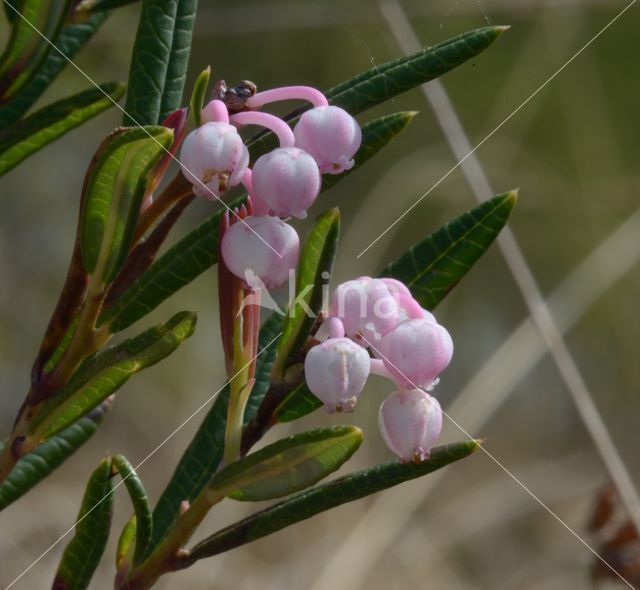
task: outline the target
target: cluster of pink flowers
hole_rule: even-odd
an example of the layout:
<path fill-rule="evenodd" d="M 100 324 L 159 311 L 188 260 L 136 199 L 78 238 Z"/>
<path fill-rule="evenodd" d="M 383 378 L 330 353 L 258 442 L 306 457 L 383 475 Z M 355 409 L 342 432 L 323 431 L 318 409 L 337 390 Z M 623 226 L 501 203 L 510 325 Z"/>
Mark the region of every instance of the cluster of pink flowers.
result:
<path fill-rule="evenodd" d="M 277 287 L 287 280 L 289 271 L 297 266 L 300 245 L 297 231 L 283 220 L 291 217 L 304 218 L 320 192 L 322 174 L 338 174 L 353 167 L 353 157 L 361 145 L 362 133 L 357 121 L 343 109 L 330 105 L 322 93 L 310 87 L 294 86 L 273 89 L 253 94 L 245 100 L 242 111 L 230 113 L 224 101 L 214 98 L 201 112 L 204 123 L 186 137 L 181 150 L 181 162 L 184 175 L 193 185 L 194 193 L 212 199 L 218 198 L 228 189 L 241 183 L 246 187 L 251 198 L 253 215 L 230 227 L 221 244 L 222 255 L 229 270 L 243 280 L 247 270 L 251 270 L 268 288 Z M 259 158 L 250 169 L 248 150 L 236 128 L 247 125 L 258 125 L 272 130 L 279 139 L 279 147 Z M 257 109 L 270 102 L 297 99 L 310 101 L 314 107 L 303 113 L 293 130 L 282 119 Z"/>
<path fill-rule="evenodd" d="M 181 147 L 181 162 L 184 176 L 193 184 L 194 193 L 216 200 L 228 189 L 242 183 L 250 195 L 248 208 L 236 223 L 226 224 L 219 249 L 225 266 L 236 277 L 245 280 L 249 272 L 258 277 L 267 288 L 277 288 L 287 280 L 290 270 L 297 268 L 300 246 L 298 234 L 285 220 L 291 217 L 303 218 L 319 194 L 322 174 L 338 174 L 352 167 L 362 139 L 361 129 L 353 117 L 341 108 L 329 106 L 325 96 L 314 88 L 295 86 L 250 93 L 237 108 L 229 109 L 225 101 L 215 98 L 202 111 L 203 124 L 188 135 Z M 381 432 L 390 449 L 403 461 L 424 460 L 442 431 L 442 411 L 437 400 L 429 394 L 452 358 L 453 344 L 448 332 L 414 299 L 406 285 L 394 279 L 362 277 L 339 285 L 333 294 L 329 315 L 316 335 L 321 342 L 309 350 L 304 363 L 305 378 L 309 388 L 324 404 L 328 411 L 352 411 L 371 372 L 392 379 L 397 389 L 381 405 L 379 415 Z M 261 157 L 250 167 L 248 148 L 237 131 L 245 125 L 258 125 L 272 130 L 279 139 L 279 147 Z M 310 101 L 314 108 L 303 113 L 293 130 L 282 119 L 259 110 L 265 104 L 290 98 Z"/>
<path fill-rule="evenodd" d="M 403 461 L 424 460 L 442 431 L 442 410 L 437 400 L 428 393 L 438 383 L 438 375 L 449 365 L 453 352 L 453 343 L 447 330 L 439 324 L 431 313 L 421 307 L 404 284 L 394 279 L 362 277 L 338 286 L 333 295 L 328 317 L 317 335 L 319 340 L 325 339 L 309 351 L 305 360 L 305 376 L 308 387 L 324 404 L 328 411 L 352 411 L 371 372 L 391 379 L 398 388 L 380 405 L 379 424 L 384 439 L 389 447 Z"/>

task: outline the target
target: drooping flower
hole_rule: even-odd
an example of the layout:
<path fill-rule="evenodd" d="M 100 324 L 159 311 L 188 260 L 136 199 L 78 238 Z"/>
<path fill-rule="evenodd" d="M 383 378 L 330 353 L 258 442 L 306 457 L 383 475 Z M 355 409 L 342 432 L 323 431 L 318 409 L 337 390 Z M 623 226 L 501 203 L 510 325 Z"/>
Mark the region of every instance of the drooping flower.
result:
<path fill-rule="evenodd" d="M 366 347 L 377 344 L 384 335 L 397 326 L 401 319 L 400 312 L 400 307 L 397 299 L 382 279 L 372 279 L 368 277 L 361 277 L 354 280 L 344 282 L 336 288 L 333 295 L 330 308 L 330 314 L 341 319 L 344 325 L 346 335 Z"/>
<path fill-rule="evenodd" d="M 319 106 L 303 113 L 294 129 L 296 145 L 311 154 L 316 161 L 322 173 L 337 174 L 349 169 L 355 164 L 353 158 L 360 146 L 362 139 L 362 134 L 359 124 L 347 111 L 335 106 Z"/>
<path fill-rule="evenodd" d="M 447 330 L 442 326 L 427 318 L 403 321 L 383 337 L 374 353 L 382 359 L 389 372 L 395 377 L 398 383 L 406 387 L 418 387 L 429 389 L 434 383 L 439 374 L 446 368 L 451 360 L 453 352 L 453 342 Z"/>
<path fill-rule="evenodd" d="M 304 366 L 306 383 L 311 391 L 325 404 L 325 408 L 330 412 L 339 411 L 352 411 L 364 387 L 370 371 L 370 358 L 366 350 L 347 338 L 331 338 L 310 349 L 306 356 Z"/>
<path fill-rule="evenodd" d="M 246 272 L 250 270 L 262 281 L 267 288 L 278 288 L 288 279 L 289 271 L 297 267 L 300 246 L 298 234 L 293 227 L 276 217 L 266 216 L 250 216 L 240 222 L 234 224 L 226 231 L 221 244 L 221 251 L 226 265 L 233 274 L 241 279 L 245 279 Z"/>
<path fill-rule="evenodd" d="M 260 157 L 254 165 L 252 179 L 254 200 L 259 204 L 264 204 L 275 216 L 305 218 L 307 209 L 312 205 L 319 193 L 321 185 L 321 175 L 315 160 L 306 152 L 299 148 L 292 147 L 276 149 Z"/>
<path fill-rule="evenodd" d="M 443 424 L 443 415 L 440 405 L 437 400 L 421 389 L 401 389 L 392 393 L 382 404 L 379 411 L 379 426 L 383 437 L 389 449 L 399 457 L 402 462 L 421 461 L 427 458 L 432 447 L 438 439 L 441 433 Z"/>
<path fill-rule="evenodd" d="M 249 163 L 249 153 L 235 127 L 227 123 L 221 122 L 208 122 L 192 131 L 185 139 L 180 150 L 180 160 L 183 173 L 188 180 L 193 183 L 194 193 L 214 200 L 231 187 L 235 186 L 241 182 Z"/>

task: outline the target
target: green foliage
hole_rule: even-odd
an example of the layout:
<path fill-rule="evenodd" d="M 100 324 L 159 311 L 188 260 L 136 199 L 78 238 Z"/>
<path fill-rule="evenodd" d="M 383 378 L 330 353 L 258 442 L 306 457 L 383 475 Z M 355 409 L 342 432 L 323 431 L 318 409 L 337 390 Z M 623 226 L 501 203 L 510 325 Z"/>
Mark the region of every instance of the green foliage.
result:
<path fill-rule="evenodd" d="M 285 496 L 314 484 L 342 466 L 360 446 L 362 439 L 362 432 L 355 426 L 336 426 L 329 428 L 323 428 L 294 435 L 276 442 L 229 465 L 213 477 L 209 485 L 209 490 L 240 501 L 261 501 Z"/>
<path fill-rule="evenodd" d="M 405 283 L 423 307 L 432 310 L 461 279 L 487 250 L 507 222 L 516 202 L 518 191 L 511 191 L 499 195 L 471 209 L 428 236 L 383 270 L 381 276 L 393 277 Z"/>
<path fill-rule="evenodd" d="M 66 429 L 46 441 L 32 452 L 21 458 L 6 479 L 0 485 L 0 511 L 18 499 L 45 478 L 65 461 L 95 433 L 102 420 L 107 406 L 102 406 L 93 412 L 77 421 Z"/>
<path fill-rule="evenodd" d="M 123 125 L 152 125 L 160 123 L 168 113 L 179 107 L 184 83 L 190 50 L 192 29 L 198 0 L 142 0 L 142 11 L 132 55 L 124 120 Z"/>
<path fill-rule="evenodd" d="M 179 567 L 187 567 L 200 559 L 221 553 L 266 536 L 332 508 L 370 495 L 412 479 L 418 478 L 466 457 L 479 448 L 478 441 L 467 441 L 432 449 L 430 457 L 421 463 L 399 463 L 396 459 L 337 479 L 333 481 L 310 488 L 227 527 L 199 543 L 179 563 Z"/>
<path fill-rule="evenodd" d="M 312 393 L 304 382 L 291 390 L 275 409 L 273 413 L 273 421 L 277 423 L 283 423 L 296 420 L 322 407 L 323 403 Z"/>
<path fill-rule="evenodd" d="M 169 297 L 195 279 L 206 270 L 217 263 L 217 244 L 221 211 L 217 211 L 187 235 L 161 257 L 131 285 L 105 314 L 101 321 L 109 322 L 111 332 L 117 332 L 126 328 L 149 313 Z M 363 143 L 355 159 L 355 164 L 351 172 L 363 164 L 389 142 L 409 124 L 413 117 L 413 113 L 402 112 L 378 118 L 363 126 Z M 323 181 L 328 189 L 347 175 L 340 174 Z M 231 208 L 240 206 L 246 197 L 238 197 L 227 204 Z"/>
<path fill-rule="evenodd" d="M 17 94 L 34 76 L 52 49 L 51 45 L 47 40 L 56 38 L 62 26 L 71 4 L 71 0 L 22 0 L 20 8 L 20 15 L 13 19 L 13 24 L 9 41 L 0 59 L 0 98 L 7 99 Z"/>
<path fill-rule="evenodd" d="M 206 67 L 198 76 L 195 81 L 192 92 L 189 104 L 189 108 L 193 118 L 195 126 L 198 127 L 201 125 L 201 113 L 204 103 L 206 92 L 210 77 L 211 71 L 210 65 Z"/>
<path fill-rule="evenodd" d="M 20 91 L 5 103 L 0 104 L 0 127 L 7 127 L 20 119 L 30 108 L 55 79 L 65 66 L 69 63 L 66 58 L 73 59 L 77 53 L 95 33 L 107 18 L 109 13 L 101 13 L 93 16 L 85 21 L 75 24 L 64 25 L 55 43 L 59 51 L 54 50 L 50 51 L 45 60 L 32 78 L 22 87 Z"/>
<path fill-rule="evenodd" d="M 66 385 L 47 402 L 30 425 L 30 436 L 38 442 L 47 440 L 85 415 L 115 392 L 135 374 L 165 358 L 193 333 L 197 316 L 191 312 L 180 312 L 163 325 L 149 329 L 137 336 L 90 357 L 77 371 Z"/>
<path fill-rule="evenodd" d="M 296 302 L 290 308 L 285 319 L 283 333 L 279 341 L 275 368 L 274 369 L 280 378 L 284 378 L 284 373 L 293 355 L 297 353 L 306 340 L 315 322 L 315 317 L 322 307 L 323 286 L 327 284 L 332 273 L 337 251 L 340 228 L 340 213 L 335 207 L 319 216 L 304 245 L 299 260 L 296 287 Z"/>
<path fill-rule="evenodd" d="M 427 47 L 413 54 L 374 67 L 332 88 L 325 93 L 330 103 L 340 107 L 355 115 L 391 99 L 396 96 L 444 74 L 479 54 L 494 42 L 506 28 L 498 26 L 491 26 L 470 31 L 444 41 L 432 47 Z M 277 146 L 275 137 L 271 132 L 259 135 L 249 146 L 253 159 Z M 305 106 L 293 111 L 287 118 L 293 126 L 299 115 L 310 107 Z"/>
<path fill-rule="evenodd" d="M 4 129 L 0 132 L 0 177 L 30 155 L 112 106 L 124 93 L 124 86 L 114 82 L 102 85 L 99 89 L 90 89 L 53 103 L 8 128 Z"/>
<path fill-rule="evenodd" d="M 129 250 L 147 180 L 147 174 L 170 146 L 173 139 L 173 130 L 163 127 L 152 126 L 143 128 L 120 128 L 103 141 L 87 173 L 81 215 L 81 246 L 84 269 L 90 274 L 95 273 L 104 284 L 111 282 L 121 267 Z"/>
<path fill-rule="evenodd" d="M 113 511 L 113 497 L 112 462 L 110 457 L 102 461 L 89 479 L 75 527 L 75 534 L 65 549 L 53 583 L 53 590 L 83 590 L 87 588 L 103 554 L 109 535 Z"/>
<path fill-rule="evenodd" d="M 118 472 L 122 478 L 134 508 L 135 516 L 135 547 L 133 561 L 135 566 L 141 559 L 151 539 L 153 523 L 151 509 L 146 491 L 141 480 L 134 469 L 126 458 L 120 454 L 113 457 L 113 466 Z"/>

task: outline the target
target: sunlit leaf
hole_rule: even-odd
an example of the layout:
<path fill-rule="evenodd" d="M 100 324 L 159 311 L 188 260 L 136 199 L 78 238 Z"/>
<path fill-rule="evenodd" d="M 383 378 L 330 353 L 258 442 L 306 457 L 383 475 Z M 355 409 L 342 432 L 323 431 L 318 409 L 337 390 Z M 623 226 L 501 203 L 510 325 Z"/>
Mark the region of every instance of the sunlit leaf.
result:
<path fill-rule="evenodd" d="M 68 383 L 46 402 L 30 424 L 30 437 L 37 442 L 47 440 L 89 412 L 115 392 L 135 374 L 165 358 L 193 333 L 197 316 L 191 312 L 180 312 L 164 324 L 147 330 L 141 334 L 103 351 L 91 357 L 77 370 Z"/>
<path fill-rule="evenodd" d="M 75 527 L 75 533 L 64 552 L 53 583 L 53 590 L 86 590 L 103 554 L 108 540 L 113 512 L 113 484 L 111 468 L 112 464 L 111 458 L 106 458 L 99 465 L 89 479 Z"/>
<path fill-rule="evenodd" d="M 477 441 L 467 441 L 432 449 L 430 457 L 421 463 L 399 463 L 396 459 L 337 479 L 300 492 L 293 496 L 227 527 L 197 544 L 179 562 L 179 567 L 184 568 L 203 558 L 213 556 L 266 536 L 320 513 L 346 503 L 351 502 L 399 484 L 425 475 L 466 457 L 480 447 Z"/>
<path fill-rule="evenodd" d="M 93 88 L 51 104 L 13 125 L 0 131 L 0 177 L 30 155 L 62 136 L 74 128 L 81 125 L 113 105 L 124 93 L 124 85 L 113 82 L 102 85 L 99 90 Z"/>
<path fill-rule="evenodd" d="M 362 440 L 362 432 L 355 426 L 335 426 L 294 435 L 276 442 L 229 465 L 214 476 L 209 485 L 209 490 L 240 501 L 259 501 L 282 497 L 312 485 L 336 470 L 350 458 L 360 445 Z"/>

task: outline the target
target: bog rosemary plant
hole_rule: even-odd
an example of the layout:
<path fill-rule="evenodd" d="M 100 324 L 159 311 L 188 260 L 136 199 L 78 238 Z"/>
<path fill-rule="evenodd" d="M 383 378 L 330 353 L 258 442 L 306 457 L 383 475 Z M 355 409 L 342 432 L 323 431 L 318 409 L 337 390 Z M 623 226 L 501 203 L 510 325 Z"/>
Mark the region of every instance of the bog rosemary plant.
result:
<path fill-rule="evenodd" d="M 135 374 L 167 357 L 187 340 L 196 327 L 196 314 L 186 311 L 112 346 L 109 339 L 137 322 L 209 268 L 217 266 L 219 290 L 218 304 L 227 381 L 154 507 L 150 503 L 139 475 L 123 455 L 107 456 L 90 475 L 73 537 L 66 547 L 53 583 L 56 590 L 86 588 L 102 555 L 111 526 L 114 480 L 122 477 L 131 500 L 133 516 L 122 527 L 116 558 L 115 589 L 149 589 L 161 576 L 272 533 L 328 509 L 424 475 L 466 457 L 479 446 L 474 440 L 436 447 L 444 422 L 435 387 L 453 355 L 452 337 L 431 312 L 490 246 L 514 209 L 515 192 L 506 192 L 464 213 L 424 239 L 373 277 L 362 276 L 328 289 L 339 246 L 340 214 L 337 208 L 322 212 L 321 194 L 371 158 L 410 124 L 415 112 L 391 112 L 361 126 L 354 117 L 473 58 L 494 42 L 505 27 L 480 28 L 359 74 L 325 92 L 302 85 L 263 90 L 247 79 L 234 86 L 212 79 L 208 66 L 195 80 L 188 103 L 182 99 L 196 0 L 144 0 L 131 62 L 122 127 L 105 132 L 88 167 L 79 200 L 78 227 L 66 279 L 33 365 L 28 391 L 0 453 L 0 509 L 5 509 L 45 478 L 97 432 L 119 389 Z M 110 107 L 125 94 L 125 86 L 111 81 L 29 113 L 32 105 L 114 9 L 127 2 L 112 0 L 65 2 L 26 0 L 5 7 L 13 31 L 0 61 L 0 176 L 69 130 Z M 381 434 L 395 458 L 320 484 L 356 453 L 364 433 L 355 426 L 332 426 L 300 432 L 254 451 L 265 432 L 324 407 L 329 412 L 351 412 L 369 402 L 363 392 L 372 374 L 393 384 L 378 413 Z M 191 545 L 189 541 L 210 509 L 222 510 L 229 500 L 249 502 L 272 500 L 276 503 Z M 195 198 L 211 201 L 211 215 L 168 250 L 160 251 L 177 220 Z M 284 313 L 270 293 L 294 279 L 296 295 Z M 271 102 L 298 99 L 300 107 L 283 118 L 269 113 Z M 316 216 L 311 230 L 300 240 L 295 218 Z M 226 192 L 240 186 L 246 192 L 230 200 Z"/>

